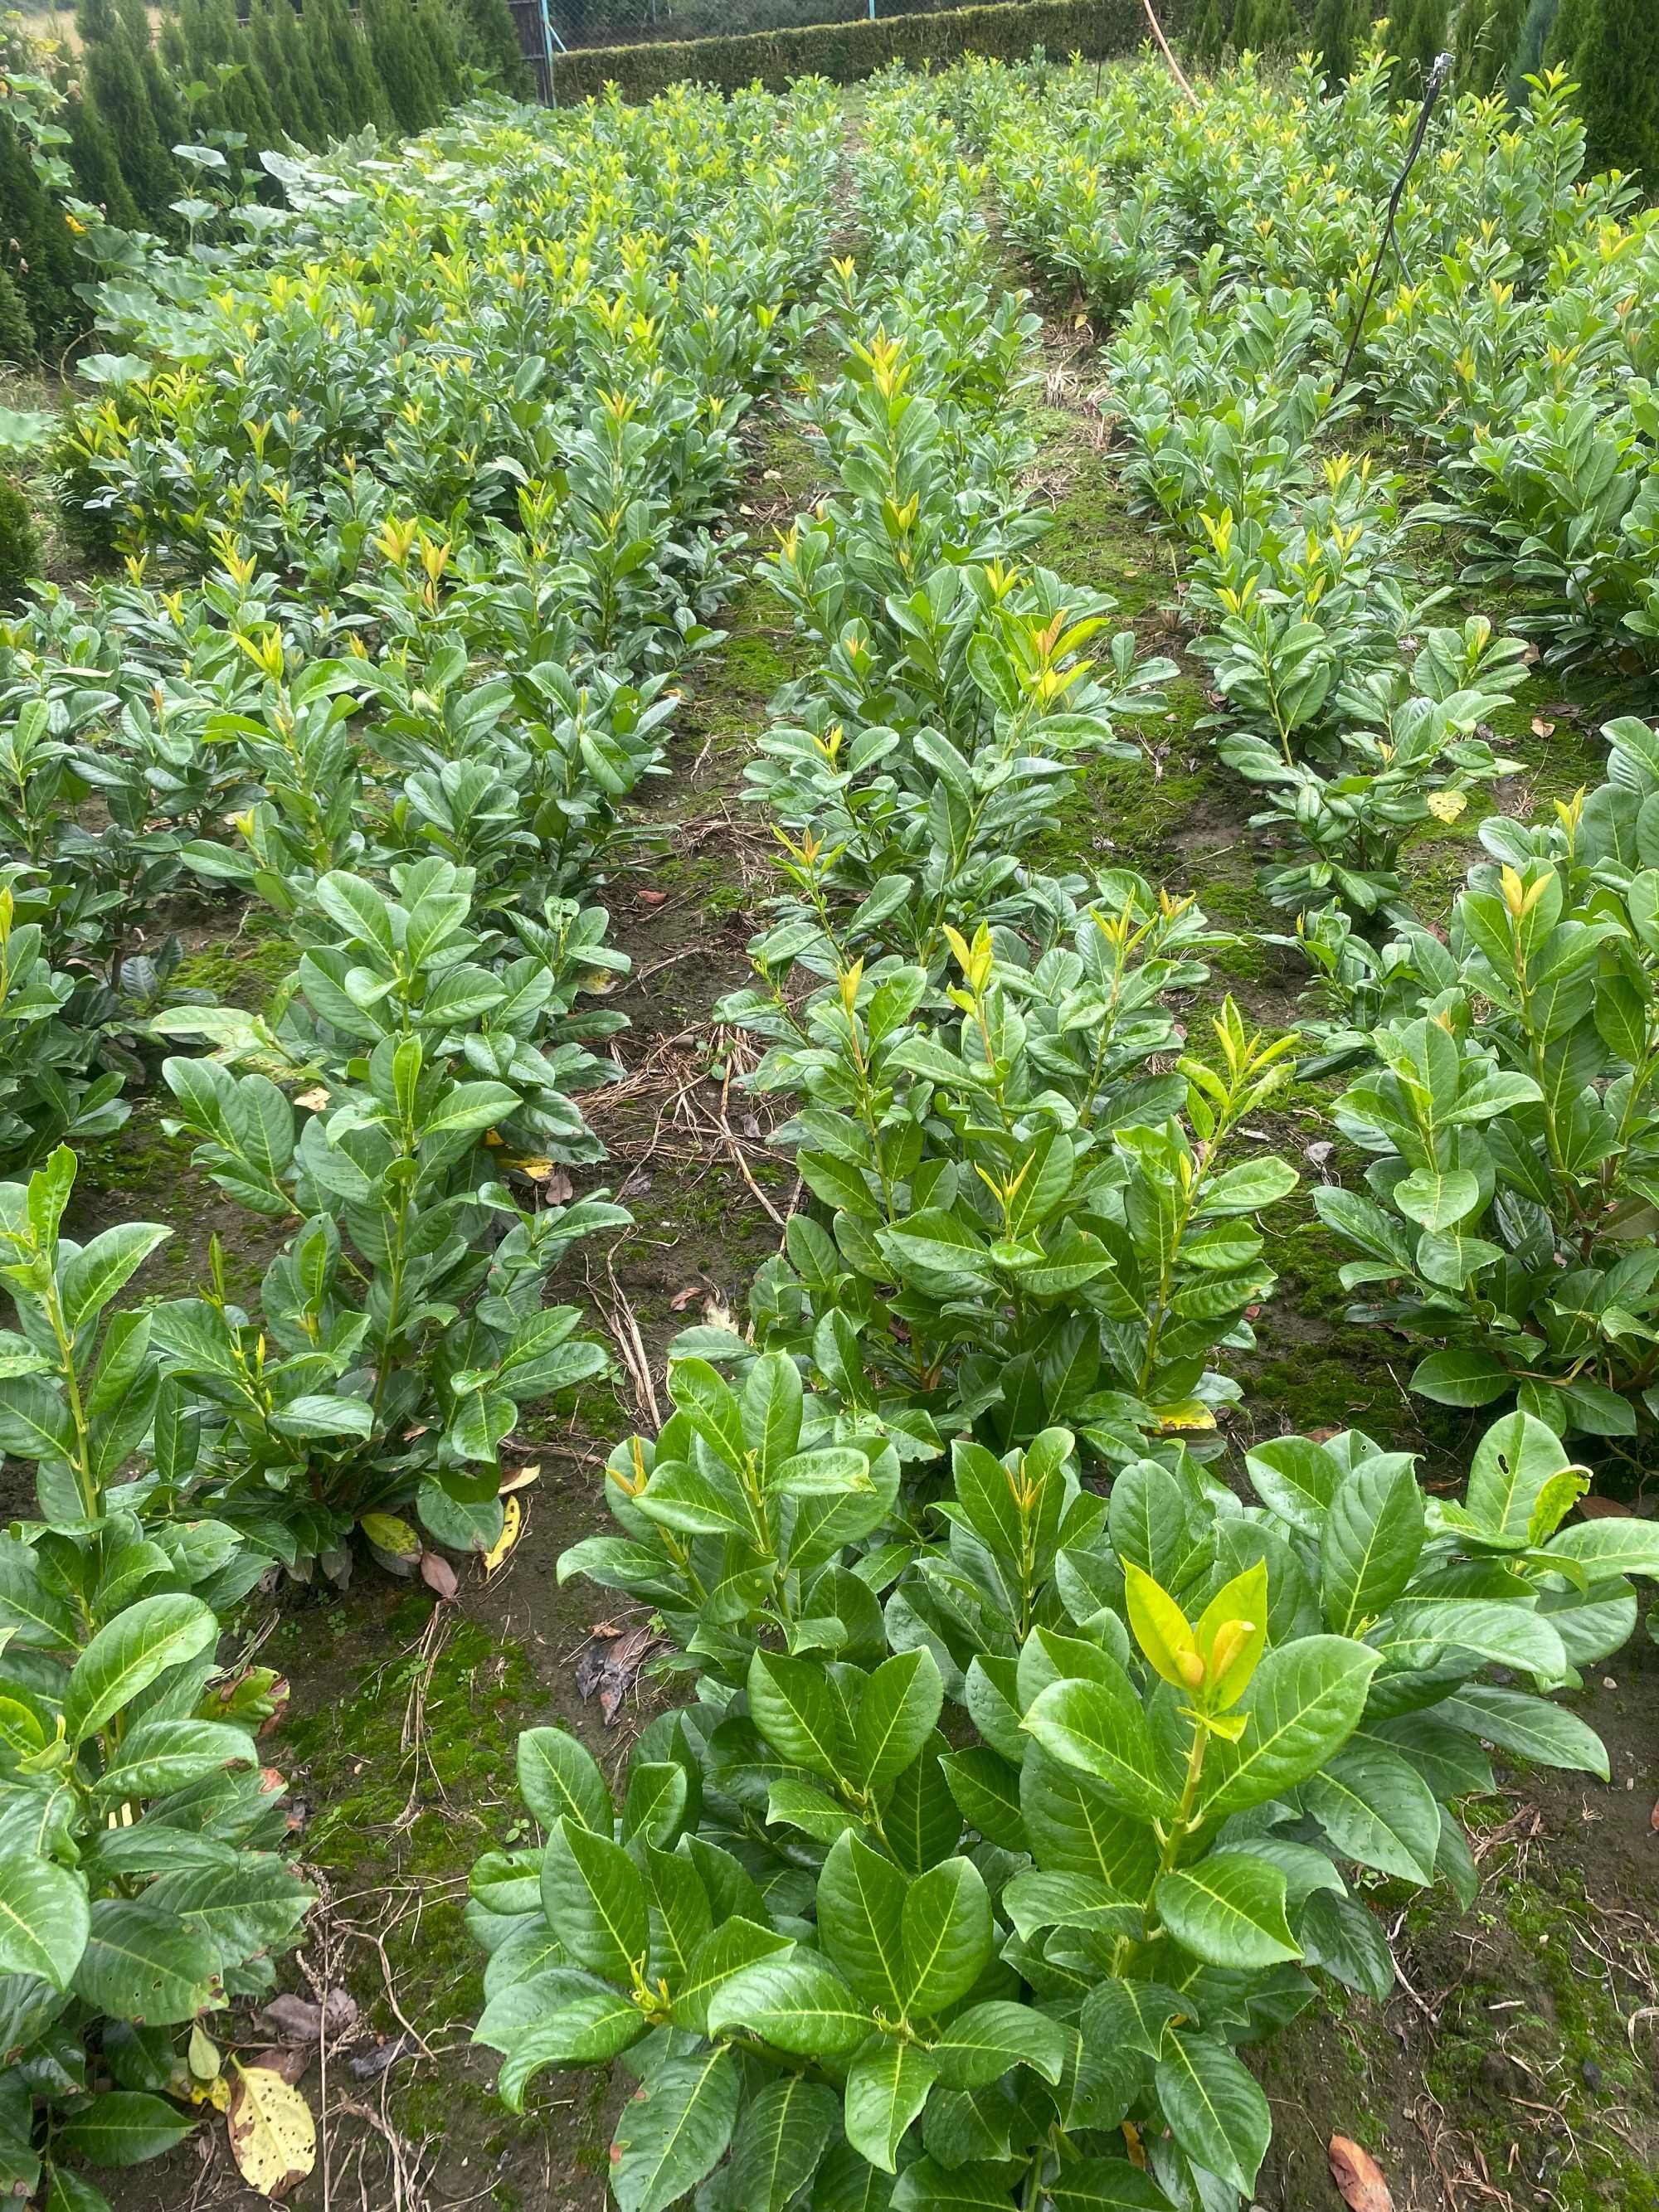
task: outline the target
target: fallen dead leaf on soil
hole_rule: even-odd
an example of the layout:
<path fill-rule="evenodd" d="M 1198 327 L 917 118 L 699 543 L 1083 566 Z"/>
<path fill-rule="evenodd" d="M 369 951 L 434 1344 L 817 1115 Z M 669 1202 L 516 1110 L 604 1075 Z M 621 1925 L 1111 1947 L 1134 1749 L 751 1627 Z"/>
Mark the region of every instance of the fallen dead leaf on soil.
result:
<path fill-rule="evenodd" d="M 350 2069 L 355 2078 L 361 2080 L 374 2079 L 386 2071 L 402 2057 L 416 2053 L 421 2047 L 413 2033 L 404 2033 L 390 2040 L 385 2040 L 350 2060 Z"/>
<path fill-rule="evenodd" d="M 671 1309 L 677 1312 L 684 1311 L 703 1295 L 702 1285 L 692 1283 L 678 1291 L 670 1301 Z"/>
<path fill-rule="evenodd" d="M 1541 738 L 1547 738 L 1553 733 L 1556 725 L 1554 721 L 1539 714 L 1532 718 L 1531 727 L 1533 733 Z"/>
<path fill-rule="evenodd" d="M 574 1186 L 569 1175 L 551 1158 L 538 1156 L 516 1159 L 510 1164 L 515 1171 L 538 1185 L 542 1197 L 548 1204 L 562 1205 L 574 1196 Z"/>
<path fill-rule="evenodd" d="M 1577 1500 L 1577 1510 L 1583 1517 L 1589 1519 L 1609 1517 L 1634 1517 L 1632 1509 L 1627 1504 L 1607 1498 L 1589 1493 Z"/>
<path fill-rule="evenodd" d="M 422 1551 L 419 1565 L 420 1578 L 441 1601 L 453 1601 L 459 1596 L 459 1582 L 454 1569 L 441 1554 L 429 1550 Z"/>
<path fill-rule="evenodd" d="M 1350 2212 L 1394 2212 L 1394 2201 L 1388 2185 L 1376 2161 L 1367 2151 L 1349 2139 L 1339 2135 L 1331 2137 L 1327 2152 L 1332 2177 Z"/>
<path fill-rule="evenodd" d="M 484 1555 L 483 1564 L 487 1577 L 495 1572 L 508 1556 L 519 1540 L 523 1526 L 522 1512 L 516 1498 L 509 1496 L 503 1500 L 503 1523 L 501 1534 L 496 1541 Z"/>
<path fill-rule="evenodd" d="M 282 2045 L 258 2051 L 247 2063 L 251 2068 L 275 2073 L 285 2082 L 296 2087 L 317 2059 L 318 2051 L 315 2045 Z"/>
<path fill-rule="evenodd" d="M 231 2101 L 227 2123 L 230 2148 L 241 2174 L 253 2189 L 278 2202 L 310 2174 L 317 2159 L 315 2126 L 309 2106 L 301 2094 L 274 2069 L 264 2067 L 242 2068 Z"/>
<path fill-rule="evenodd" d="M 641 889 L 635 892 L 636 902 L 641 905 L 651 908 L 658 907 L 665 902 L 667 893 L 657 890 Z"/>
<path fill-rule="evenodd" d="M 647 1622 L 618 1632 L 610 1623 L 596 1625 L 590 1641 L 578 1656 L 574 1670 L 577 1687 L 584 1700 L 597 1693 L 605 1725 L 613 1725 L 623 1703 L 634 1687 L 642 1664 L 659 1642 Z"/>
<path fill-rule="evenodd" d="M 337 2041 L 356 2024 L 359 2007 L 348 1990 L 339 1987 L 331 1987 L 321 2003 L 290 1992 L 278 1996 L 262 2009 L 261 2018 L 287 2043 L 302 2044 L 320 2041 L 325 2020 L 331 2041 Z"/>

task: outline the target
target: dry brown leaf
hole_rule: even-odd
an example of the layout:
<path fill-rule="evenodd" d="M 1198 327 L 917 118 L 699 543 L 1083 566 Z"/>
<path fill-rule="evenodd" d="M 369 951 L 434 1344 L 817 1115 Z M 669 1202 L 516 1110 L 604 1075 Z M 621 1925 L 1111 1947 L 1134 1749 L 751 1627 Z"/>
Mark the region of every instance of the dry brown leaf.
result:
<path fill-rule="evenodd" d="M 635 894 L 636 902 L 651 908 L 665 904 L 667 896 L 665 891 L 641 888 Z"/>
<path fill-rule="evenodd" d="M 574 1195 L 574 1182 L 563 1169 L 550 1158 L 536 1157 L 514 1160 L 511 1164 L 516 1171 L 540 1187 L 544 1199 L 550 1204 L 564 1204 Z"/>
<path fill-rule="evenodd" d="M 499 1495 L 505 1497 L 511 1493 L 529 1486 L 539 1479 L 542 1470 L 539 1462 L 525 1464 L 504 1474 L 499 1487 Z"/>
<path fill-rule="evenodd" d="M 702 1295 L 702 1285 L 693 1284 L 684 1287 L 676 1293 L 670 1301 L 671 1309 L 676 1312 L 684 1312 Z"/>
<path fill-rule="evenodd" d="M 459 1580 L 453 1569 L 441 1555 L 430 1550 L 424 1550 L 422 1554 L 419 1565 L 419 1575 L 423 1583 L 442 1601 L 453 1601 L 459 1595 Z"/>
<path fill-rule="evenodd" d="M 1532 719 L 1531 728 L 1534 734 L 1540 738 L 1547 738 L 1553 734 L 1557 726 L 1554 721 L 1539 714 Z"/>
<path fill-rule="evenodd" d="M 321 2037 L 325 2019 L 331 2039 L 337 2040 L 356 2025 L 359 2007 L 344 1988 L 331 1986 L 322 2003 L 291 1992 L 279 1995 L 263 2008 L 261 2018 L 288 2044 L 316 2043 Z"/>
<path fill-rule="evenodd" d="M 320 1113 L 330 1104 L 331 1094 L 325 1086 L 318 1085 L 304 1092 L 296 1094 L 294 1101 L 295 1104 L 314 1113 Z"/>
<path fill-rule="evenodd" d="M 1577 1510 L 1583 1517 L 1589 1519 L 1617 1517 L 1634 1517 L 1632 1507 L 1618 1501 L 1595 1494 L 1588 1494 L 1577 1499 Z"/>
<path fill-rule="evenodd" d="M 252 2188 L 274 2201 L 280 2201 L 311 2173 L 316 2160 L 315 2127 L 310 2108 L 300 2092 L 271 2067 L 239 2068 L 240 2077 L 231 2100 L 227 2124 L 230 2147 L 240 2172 Z"/>
<path fill-rule="evenodd" d="M 1348 2138 L 1336 2134 L 1329 2141 L 1328 2154 L 1332 2178 L 1350 2212 L 1394 2212 L 1394 2201 L 1387 2182 L 1371 2154 Z"/>
<path fill-rule="evenodd" d="M 289 2085 L 296 2087 L 314 2062 L 317 2053 L 315 2045 L 305 2047 L 295 2045 L 285 2045 L 260 2051 L 248 2062 L 251 2068 L 273 2072 Z"/>

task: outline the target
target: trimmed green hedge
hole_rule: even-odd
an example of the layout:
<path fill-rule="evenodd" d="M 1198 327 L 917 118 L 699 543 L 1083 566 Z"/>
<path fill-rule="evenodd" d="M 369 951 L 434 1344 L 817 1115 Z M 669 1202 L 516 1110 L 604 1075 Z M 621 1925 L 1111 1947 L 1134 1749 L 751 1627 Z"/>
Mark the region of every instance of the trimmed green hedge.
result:
<path fill-rule="evenodd" d="M 1017 4 L 981 5 L 732 37 L 576 51 L 555 58 L 556 92 L 561 105 L 599 94 L 612 82 L 628 101 L 647 100 L 676 82 L 690 81 L 732 91 L 755 82 L 779 90 L 796 77 L 815 75 L 840 84 L 861 81 L 895 60 L 914 66 L 946 64 L 969 52 L 1008 60 L 1024 59 L 1039 45 L 1057 59 L 1079 52 L 1090 58 L 1133 52 L 1149 31 L 1141 0 L 1017 0 Z M 1170 33 L 1187 14 L 1185 6 L 1164 6 L 1159 16 Z"/>

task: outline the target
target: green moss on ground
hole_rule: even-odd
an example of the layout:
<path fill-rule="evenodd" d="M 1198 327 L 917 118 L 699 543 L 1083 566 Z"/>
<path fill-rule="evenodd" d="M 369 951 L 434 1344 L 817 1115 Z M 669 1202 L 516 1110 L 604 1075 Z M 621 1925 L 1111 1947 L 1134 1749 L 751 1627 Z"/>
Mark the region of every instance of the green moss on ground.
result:
<path fill-rule="evenodd" d="M 471 1620 L 433 1623 L 434 1601 L 422 1593 L 391 1597 L 380 1585 L 284 1620 L 273 1643 L 295 1645 L 294 1677 L 314 1706 L 290 1719 L 283 1734 L 293 1790 L 314 1811 L 303 1835 L 302 1856 L 331 1877 L 336 1914 L 349 1919 L 387 1919 L 382 1939 L 397 2002 L 413 2026 L 428 2039 L 454 2021 L 475 2016 L 482 1998 L 482 1959 L 464 1929 L 466 1875 L 476 1857 L 525 1824 L 514 1784 L 515 1741 L 534 1698 L 534 1679 L 526 1652 Z M 394 2033 L 398 2024 L 384 1994 L 375 2010 L 376 2025 Z M 336 1645 L 332 1657 L 316 1650 L 319 1640 Z M 419 1640 L 438 1626 L 435 1648 Z M 526 1828 L 514 1841 L 535 1841 Z"/>

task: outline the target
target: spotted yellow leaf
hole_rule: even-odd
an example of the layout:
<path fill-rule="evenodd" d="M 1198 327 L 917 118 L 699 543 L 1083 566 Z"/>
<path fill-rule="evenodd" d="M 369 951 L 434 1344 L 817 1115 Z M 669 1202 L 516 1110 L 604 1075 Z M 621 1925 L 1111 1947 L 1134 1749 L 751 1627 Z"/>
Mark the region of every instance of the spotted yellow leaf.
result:
<path fill-rule="evenodd" d="M 230 2101 L 228 2120 L 228 2140 L 238 2166 L 249 2185 L 273 2201 L 280 2201 L 311 2173 L 316 2160 L 316 2134 L 312 2112 L 303 2095 L 271 2069 L 256 2066 L 239 2069 L 239 2079 Z"/>

